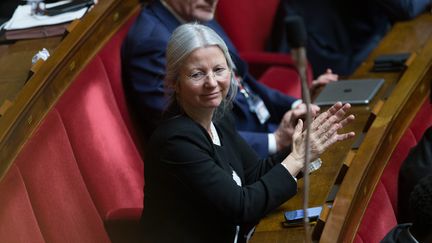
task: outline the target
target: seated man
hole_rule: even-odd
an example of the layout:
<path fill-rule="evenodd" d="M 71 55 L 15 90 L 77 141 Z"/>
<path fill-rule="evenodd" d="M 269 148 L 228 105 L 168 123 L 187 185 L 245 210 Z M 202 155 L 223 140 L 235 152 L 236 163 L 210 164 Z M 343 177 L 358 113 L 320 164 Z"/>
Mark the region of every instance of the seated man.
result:
<path fill-rule="evenodd" d="M 291 139 L 297 119 L 305 114 L 306 106 L 293 98 L 271 89 L 256 81 L 248 72 L 246 63 L 240 59 L 235 48 L 220 26 L 213 18 L 217 0 L 170 0 L 160 1 L 153 1 L 144 8 L 129 32 L 122 49 L 122 66 L 125 88 L 133 109 L 137 113 L 139 122 L 147 137 L 151 134 L 158 123 L 167 104 L 164 96 L 163 79 L 165 75 L 165 68 L 166 62 L 165 55 L 168 39 L 175 28 L 184 22 L 198 21 L 210 27 L 218 33 L 227 44 L 235 65 L 236 73 L 240 89 L 233 104 L 233 111 L 236 121 L 236 126 L 241 135 L 257 152 L 262 158 L 270 154 L 287 148 L 291 143 Z M 337 76 L 330 72 L 321 76 L 316 83 L 326 83 L 332 80 L 336 80 Z M 319 107 L 312 105 L 311 110 L 314 116 L 319 111 Z"/>
<path fill-rule="evenodd" d="M 412 216 L 412 223 L 399 224 L 389 232 L 381 242 L 382 243 L 409 243 L 428 242 L 432 242 L 432 175 L 429 175 L 420 180 L 418 184 L 414 188 L 409 198 L 410 212 Z"/>
<path fill-rule="evenodd" d="M 375 48 L 391 27 L 393 22 L 411 19 L 417 16 L 430 8 L 431 4 L 431 0 L 375 0 L 353 1 L 325 0 L 282 0 L 279 8 L 281 16 L 288 15 L 298 15 L 304 18 L 308 36 L 307 47 L 308 57 L 315 74 L 321 73 L 329 67 L 338 74 L 346 76 L 351 75 L 360 64 L 367 58 L 371 51 Z M 274 28 L 274 35 L 276 47 L 273 48 L 280 51 L 287 51 L 283 23 L 280 23 L 280 28 Z M 277 20 L 282 22 L 282 17 Z"/>

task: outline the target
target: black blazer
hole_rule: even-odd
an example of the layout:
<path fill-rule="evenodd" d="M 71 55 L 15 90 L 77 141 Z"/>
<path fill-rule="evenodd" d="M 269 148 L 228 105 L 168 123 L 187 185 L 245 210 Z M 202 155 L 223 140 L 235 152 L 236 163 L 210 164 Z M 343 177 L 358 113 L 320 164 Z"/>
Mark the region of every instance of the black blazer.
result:
<path fill-rule="evenodd" d="M 432 127 L 429 127 L 422 137 L 418 144 L 414 147 L 412 149 L 400 168 L 398 182 L 398 222 L 403 223 L 412 222 L 411 211 L 410 213 L 409 202 L 410 195 L 414 188 L 421 179 L 429 175 L 432 175 Z"/>
<path fill-rule="evenodd" d="M 417 242 L 411 237 L 413 237 L 409 232 L 409 228 L 410 228 L 412 224 L 410 223 L 406 223 L 408 224 L 400 224 L 394 227 L 380 242 L 381 243 L 413 243 Z"/>
<path fill-rule="evenodd" d="M 248 232 L 251 228 L 246 225 L 254 225 L 266 214 L 280 205 L 294 195 L 297 189 L 296 182 L 286 169 L 280 163 L 287 154 L 277 154 L 265 160 L 259 160 L 257 155 L 238 134 L 234 128 L 234 124 L 225 119 L 215 123 L 221 142 L 221 147 L 214 145 L 208 133 L 197 123 L 185 116 L 177 116 L 162 123 L 151 137 L 145 159 L 145 170 L 144 209 L 142 219 L 144 242 L 234 242 L 236 231 L 236 226 L 240 224 L 240 232 Z M 239 187 L 233 179 L 233 168 L 240 178 L 243 186 Z M 238 242 L 245 242 L 240 236 Z"/>

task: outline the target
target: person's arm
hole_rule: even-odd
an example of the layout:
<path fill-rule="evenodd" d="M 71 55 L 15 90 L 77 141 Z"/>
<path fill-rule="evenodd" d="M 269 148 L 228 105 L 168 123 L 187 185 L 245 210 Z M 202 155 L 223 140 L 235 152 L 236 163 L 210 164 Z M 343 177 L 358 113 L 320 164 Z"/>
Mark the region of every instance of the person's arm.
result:
<path fill-rule="evenodd" d="M 261 158 L 265 158 L 269 156 L 271 151 L 269 151 L 269 146 L 268 133 L 262 132 L 239 131 L 238 131 L 244 140 L 248 142 L 249 146 L 251 146 L 255 151 Z"/>
<path fill-rule="evenodd" d="M 131 54 L 125 58 L 124 73 L 125 81 L 132 90 L 136 104 L 142 107 L 150 108 L 156 111 L 162 112 L 166 105 L 166 99 L 164 96 L 163 79 L 165 75 L 165 67 L 166 63 L 165 56 L 165 51 L 166 45 L 164 40 L 156 38 L 150 38 L 150 37 L 143 40 L 137 45 L 133 47 L 133 51 L 129 50 L 126 51 Z M 128 48 L 127 46 L 123 48 Z"/>
<path fill-rule="evenodd" d="M 255 223 L 261 219 L 265 214 L 274 209 L 291 197 L 296 193 L 296 183 L 294 179 L 282 165 L 278 164 L 275 165 L 256 181 L 249 181 L 238 187 L 231 174 L 218 165 L 227 161 L 217 161 L 212 151 L 209 139 L 205 136 L 203 131 L 196 131 L 179 129 L 179 131 L 172 135 L 167 143 L 161 148 L 163 152 L 161 161 L 166 169 L 166 175 L 175 177 L 180 183 L 196 193 L 197 197 L 202 198 L 210 204 L 214 206 L 215 210 L 225 217 L 228 222 L 232 222 L 236 224 L 243 223 Z M 252 171 L 257 171 L 264 166 L 248 146 L 232 147 L 229 144 L 225 143 L 233 153 L 231 155 L 232 160 L 230 163 L 234 163 L 236 157 L 248 154 L 249 161 L 245 168 L 245 172 L 255 166 L 256 168 Z M 229 137 L 229 134 L 222 134 L 223 137 Z M 267 169 L 262 169 L 263 172 Z"/>

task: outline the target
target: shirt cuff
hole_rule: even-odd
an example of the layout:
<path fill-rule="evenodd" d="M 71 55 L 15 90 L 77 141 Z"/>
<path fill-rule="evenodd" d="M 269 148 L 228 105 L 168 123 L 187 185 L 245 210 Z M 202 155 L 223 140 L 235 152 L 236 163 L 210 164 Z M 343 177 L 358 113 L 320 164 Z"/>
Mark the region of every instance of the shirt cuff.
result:
<path fill-rule="evenodd" d="M 287 171 L 289 174 L 289 171 L 285 164 L 283 163 L 281 163 L 283 166 Z M 297 182 L 297 178 L 294 176 L 290 174 L 295 181 L 296 182 Z"/>
<path fill-rule="evenodd" d="M 294 101 L 291 106 L 291 109 L 295 109 L 296 107 L 302 103 L 303 103 L 302 99 L 297 99 L 299 100 Z"/>
<path fill-rule="evenodd" d="M 277 152 L 277 147 L 275 135 L 273 133 L 269 133 L 268 136 L 268 148 L 269 154 L 273 154 Z"/>

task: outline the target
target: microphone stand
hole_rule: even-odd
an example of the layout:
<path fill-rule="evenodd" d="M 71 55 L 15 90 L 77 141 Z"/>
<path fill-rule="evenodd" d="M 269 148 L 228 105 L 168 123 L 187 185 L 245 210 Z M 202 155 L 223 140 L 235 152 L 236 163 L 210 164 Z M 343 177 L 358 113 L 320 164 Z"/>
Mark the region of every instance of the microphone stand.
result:
<path fill-rule="evenodd" d="M 309 179 L 310 167 L 309 169 L 310 161 L 310 138 L 311 114 L 310 109 L 311 99 L 307 82 L 306 72 L 307 62 L 305 46 L 307 36 L 302 17 L 297 16 L 287 16 L 284 20 L 288 44 L 291 48 L 291 53 L 300 77 L 302 89 L 302 97 L 303 101 L 306 105 L 306 118 L 304 124 L 305 132 L 305 157 L 303 173 L 304 187 L 303 208 L 304 218 L 305 242 L 310 243 L 311 241 L 311 237 L 308 213 L 309 191 Z"/>
<path fill-rule="evenodd" d="M 306 117 L 304 125 L 306 131 L 305 142 L 305 160 L 303 173 L 305 174 L 303 178 L 304 182 L 304 190 L 303 205 L 304 219 L 305 241 L 306 243 L 312 242 L 311 237 L 309 219 L 307 210 L 309 201 L 309 186 L 310 182 L 309 177 L 310 150 L 310 135 L 311 115 L 310 111 L 311 99 L 309 89 L 307 82 L 306 71 L 307 63 L 306 55 L 306 51 L 304 47 L 297 48 L 293 48 L 291 51 L 294 61 L 300 77 L 302 90 L 302 97 L 303 101 L 306 105 Z"/>

